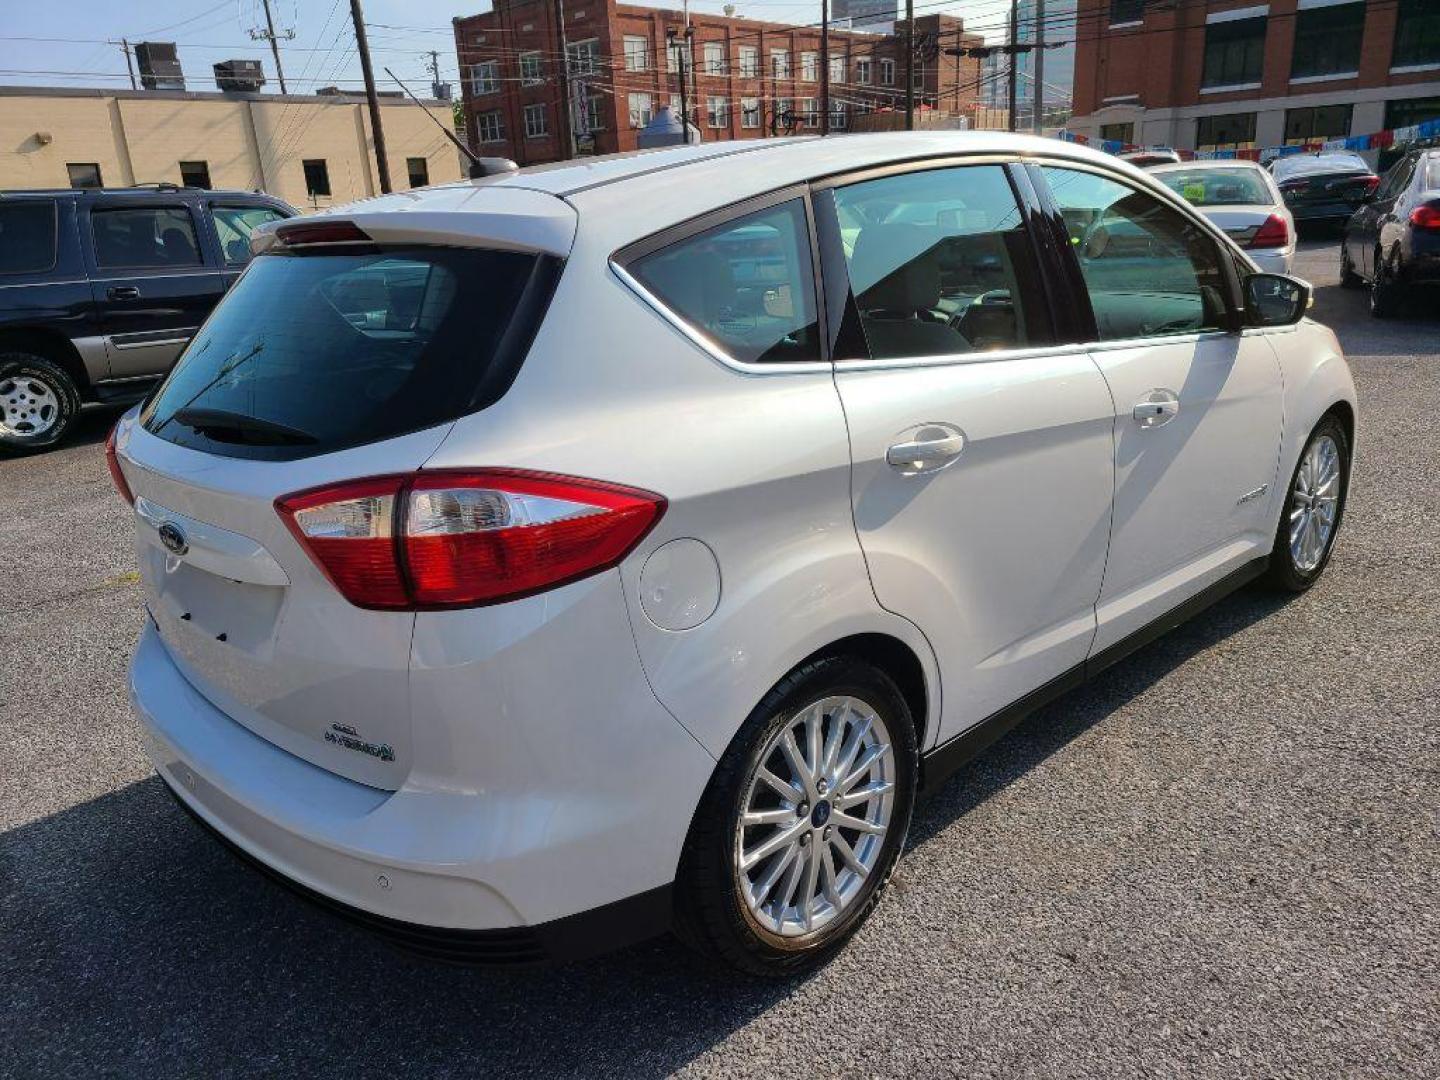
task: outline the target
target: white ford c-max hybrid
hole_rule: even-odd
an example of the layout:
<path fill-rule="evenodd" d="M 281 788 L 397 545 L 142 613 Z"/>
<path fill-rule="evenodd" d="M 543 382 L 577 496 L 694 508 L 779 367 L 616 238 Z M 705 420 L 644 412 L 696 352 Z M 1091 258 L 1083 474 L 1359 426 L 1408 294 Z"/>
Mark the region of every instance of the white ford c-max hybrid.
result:
<path fill-rule="evenodd" d="M 263 231 L 254 261 L 155 394 L 118 424 L 109 451 L 117 485 L 132 502 L 149 617 L 134 658 L 130 690 L 155 768 L 186 809 L 236 849 L 295 886 L 423 953 L 495 962 L 532 962 L 605 950 L 669 928 L 750 972 L 794 972 L 833 953 L 873 908 L 902 848 L 914 799 L 1030 711 L 1247 580 L 1304 590 L 1325 570 L 1344 504 L 1355 421 L 1354 387 L 1334 335 L 1305 318 L 1308 285 L 1256 272 L 1244 253 L 1174 193 L 1118 160 L 1071 145 L 1001 134 L 899 133 L 709 145 L 580 162 L 383 197 Z"/>

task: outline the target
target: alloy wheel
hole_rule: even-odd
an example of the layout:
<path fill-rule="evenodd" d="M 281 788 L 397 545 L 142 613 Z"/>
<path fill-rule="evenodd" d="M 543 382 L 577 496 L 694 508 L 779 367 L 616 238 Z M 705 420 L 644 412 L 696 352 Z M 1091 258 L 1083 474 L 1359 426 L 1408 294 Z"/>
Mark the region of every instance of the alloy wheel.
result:
<path fill-rule="evenodd" d="M 0 379 L 0 437 L 8 436 L 25 439 L 36 438 L 46 435 L 55 425 L 61 416 L 61 400 L 56 390 L 42 379 L 32 375 Z"/>
<path fill-rule="evenodd" d="M 827 697 L 798 710 L 768 741 L 745 791 L 733 849 L 737 882 L 749 917 L 768 934 L 788 939 L 810 934 L 832 924 L 853 906 L 879 864 L 894 810 L 896 762 L 890 734 L 877 709 L 857 696 Z"/>
<path fill-rule="evenodd" d="M 1323 560 L 1333 533 L 1339 502 L 1342 477 L 1339 447 L 1331 436 L 1322 433 L 1310 443 L 1297 471 L 1291 502 L 1290 525 L 1290 548 L 1292 560 L 1297 570 L 1307 574 L 1313 572 Z"/>

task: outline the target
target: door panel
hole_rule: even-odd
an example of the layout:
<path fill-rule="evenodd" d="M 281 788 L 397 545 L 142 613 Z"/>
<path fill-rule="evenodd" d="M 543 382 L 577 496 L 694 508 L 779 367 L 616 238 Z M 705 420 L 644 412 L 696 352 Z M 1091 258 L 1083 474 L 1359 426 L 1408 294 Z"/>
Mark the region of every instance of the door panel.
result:
<path fill-rule="evenodd" d="M 1267 496 L 1275 480 L 1283 418 L 1279 359 L 1262 331 L 1239 331 L 1231 257 L 1196 216 L 1101 170 L 1045 166 L 1040 179 L 1062 213 L 1072 241 L 1065 249 L 1079 271 L 1096 321 L 1091 355 L 1107 384 L 1114 404 L 1114 511 L 1108 559 L 1097 610 L 1096 652 L 1105 649 L 1181 604 L 1238 564 L 1269 551 L 1272 540 Z"/>
<path fill-rule="evenodd" d="M 1021 358 L 880 370 L 837 370 L 837 381 L 851 435 L 855 524 L 878 600 L 886 608 L 916 623 L 931 641 L 941 665 L 943 704 L 940 738 L 949 738 L 1083 661 L 1091 645 L 1109 535 L 1113 473 L 1113 404 L 1102 377 L 1085 352 L 1058 352 Z M 948 423 L 964 435 L 964 446 L 952 463 L 935 472 L 917 472 L 887 463 L 889 447 L 911 440 L 925 421 Z"/>
<path fill-rule="evenodd" d="M 1110 528 L 1114 409 L 1106 384 L 1084 346 L 1059 346 L 1032 231 L 1004 165 L 980 164 L 908 171 L 837 186 L 816 199 L 829 308 L 844 313 L 833 325 L 836 380 L 851 436 L 853 519 L 879 604 L 919 626 L 938 655 L 943 689 L 939 738 L 950 738 L 1082 662 L 1090 647 Z"/>
<path fill-rule="evenodd" d="M 133 200 L 97 201 L 82 227 L 90 234 L 88 246 L 92 264 L 91 293 L 105 342 L 111 380 L 164 374 L 222 294 L 221 278 L 206 255 L 193 215 L 187 206 L 136 205 Z"/>
<path fill-rule="evenodd" d="M 1174 341 L 1147 342 L 1095 349 L 1093 357 L 1108 382 L 1115 401 L 1115 509 L 1108 567 L 1099 603 L 1096 652 L 1116 643 L 1244 562 L 1268 552 L 1273 540 L 1267 495 L 1275 481 L 1282 421 L 1281 383 L 1277 358 L 1264 334 L 1211 333 Z M 1141 406 L 1159 391 L 1173 391 L 1177 411 L 1155 424 Z"/>

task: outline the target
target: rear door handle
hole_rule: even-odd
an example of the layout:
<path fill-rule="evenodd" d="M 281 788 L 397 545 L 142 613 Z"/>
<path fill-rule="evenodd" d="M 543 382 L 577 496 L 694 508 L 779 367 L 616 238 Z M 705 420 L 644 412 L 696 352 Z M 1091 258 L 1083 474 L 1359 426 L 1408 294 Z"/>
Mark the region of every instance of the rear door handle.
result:
<path fill-rule="evenodd" d="M 139 299 L 141 295 L 140 291 L 138 287 L 130 286 L 115 286 L 107 289 L 107 297 L 111 300 L 128 300 Z"/>
<path fill-rule="evenodd" d="M 1154 390 L 1143 400 L 1135 404 L 1132 409 L 1132 417 L 1144 428 L 1158 427 L 1168 423 L 1178 415 L 1180 404 L 1178 397 L 1170 390 Z"/>
<path fill-rule="evenodd" d="M 966 443 L 965 435 L 958 433 L 946 434 L 931 438 L 921 438 L 892 445 L 886 450 L 886 464 L 907 473 L 933 471 L 946 466 L 961 454 Z"/>

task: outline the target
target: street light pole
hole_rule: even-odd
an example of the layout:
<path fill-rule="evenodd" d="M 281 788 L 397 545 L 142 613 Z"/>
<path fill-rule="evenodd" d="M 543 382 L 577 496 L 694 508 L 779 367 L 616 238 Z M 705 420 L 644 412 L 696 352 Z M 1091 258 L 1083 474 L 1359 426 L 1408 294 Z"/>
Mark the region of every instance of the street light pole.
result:
<path fill-rule="evenodd" d="M 905 69 L 906 90 L 905 101 L 905 130 L 914 130 L 914 65 L 913 0 L 906 0 Z"/>
<path fill-rule="evenodd" d="M 1016 49 L 1018 25 L 1018 0 L 1012 0 L 1009 25 L 1009 46 L 1008 53 L 1010 62 L 1008 92 L 1008 131 L 1017 132 L 1018 86 L 1018 53 Z"/>
<path fill-rule="evenodd" d="M 829 0 L 822 0 L 820 60 L 821 66 L 820 76 L 821 110 L 821 136 L 828 135 L 830 131 L 830 69 L 829 46 Z"/>
<path fill-rule="evenodd" d="M 1044 99 L 1044 53 L 1045 45 L 1044 38 L 1045 0 L 1036 0 L 1035 21 L 1034 62 L 1033 66 L 1034 88 L 1034 105 L 1033 132 L 1038 135 L 1043 133 Z"/>

